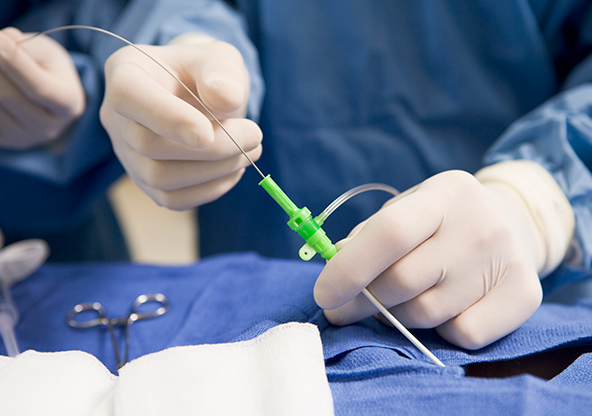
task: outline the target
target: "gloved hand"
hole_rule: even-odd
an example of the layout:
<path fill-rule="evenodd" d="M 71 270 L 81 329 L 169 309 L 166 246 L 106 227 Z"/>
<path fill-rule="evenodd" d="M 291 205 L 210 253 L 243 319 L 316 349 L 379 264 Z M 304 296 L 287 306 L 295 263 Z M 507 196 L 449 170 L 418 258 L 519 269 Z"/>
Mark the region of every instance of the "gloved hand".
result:
<path fill-rule="evenodd" d="M 343 325 L 357 321 L 376 313 L 375 309 L 360 292 L 365 286 L 406 326 L 412 328 L 436 328 L 439 334 L 453 344 L 470 349 L 480 348 L 515 330 L 531 316 L 542 302 L 542 292 L 538 272 L 557 266 L 565 253 L 573 231 L 573 213 L 564 195 L 548 173 L 531 161 L 517 167 L 535 174 L 518 176 L 519 185 L 513 185 L 506 165 L 500 167 L 503 173 L 481 183 L 472 175 L 459 171 L 449 171 L 434 176 L 389 201 L 381 210 L 353 230 L 349 237 L 337 244 L 339 251 L 327 264 L 319 277 L 314 290 L 315 300 L 324 309 L 327 319 L 334 324 Z M 547 239 L 560 240 L 559 254 L 548 244 Z M 528 193 L 539 186 L 543 188 L 549 186 L 547 194 L 535 192 Z"/>
<path fill-rule="evenodd" d="M 207 117 L 193 97 L 171 76 L 140 52 L 131 47 L 125 47 L 114 53 L 106 62 L 106 91 L 100 114 L 102 123 L 110 135 L 115 153 L 134 182 L 158 204 L 176 210 L 184 210 L 212 201 L 227 192 L 238 182 L 249 163 L 218 125 Z M 239 52 L 229 44 L 212 40 L 199 43 L 161 46 L 140 46 L 192 89 L 254 161 L 260 157 L 262 133 L 255 123 L 244 118 L 249 94 L 249 76 Z"/>
<path fill-rule="evenodd" d="M 28 36 L 13 27 L 0 30 L 0 148 L 19 150 L 27 149 L 53 140 L 60 136 L 66 127 L 81 115 L 85 107 L 85 95 L 76 69 L 67 51 L 58 43 L 46 36 L 40 36 L 18 45 L 17 42 Z"/>

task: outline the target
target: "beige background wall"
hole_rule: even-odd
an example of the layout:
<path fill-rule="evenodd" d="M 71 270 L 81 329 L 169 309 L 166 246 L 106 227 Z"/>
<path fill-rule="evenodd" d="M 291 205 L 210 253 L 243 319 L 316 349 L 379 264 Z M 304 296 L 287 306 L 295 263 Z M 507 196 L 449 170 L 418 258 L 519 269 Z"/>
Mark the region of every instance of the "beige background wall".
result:
<path fill-rule="evenodd" d="M 124 176 L 109 189 L 109 197 L 120 222 L 129 247 L 132 261 L 138 263 L 179 265 L 192 263 L 197 260 L 195 211 L 175 212 L 159 206 L 140 190 L 128 177 Z"/>

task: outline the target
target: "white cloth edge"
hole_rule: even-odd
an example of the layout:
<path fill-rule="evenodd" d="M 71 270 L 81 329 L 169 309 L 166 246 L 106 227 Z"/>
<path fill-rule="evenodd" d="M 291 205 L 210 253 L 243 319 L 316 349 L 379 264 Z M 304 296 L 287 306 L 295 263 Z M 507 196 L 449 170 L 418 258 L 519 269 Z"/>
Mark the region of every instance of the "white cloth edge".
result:
<path fill-rule="evenodd" d="M 119 377 L 112 375 L 95 357 L 80 351 L 49 353 L 27 351 L 14 358 L 0 356 L 0 413 L 14 415 L 92 415 L 97 416 L 187 414 L 228 415 L 333 415 L 333 401 L 325 371 L 320 333 L 315 325 L 295 322 L 276 326 L 254 339 L 233 343 L 175 347 L 138 358 L 121 368 Z"/>

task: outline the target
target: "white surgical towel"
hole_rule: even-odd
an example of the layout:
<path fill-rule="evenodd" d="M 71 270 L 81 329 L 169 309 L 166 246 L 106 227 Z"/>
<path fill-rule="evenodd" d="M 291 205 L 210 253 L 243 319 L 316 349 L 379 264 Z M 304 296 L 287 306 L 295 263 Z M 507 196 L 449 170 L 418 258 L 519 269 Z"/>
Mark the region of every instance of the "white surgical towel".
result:
<path fill-rule="evenodd" d="M 235 343 L 178 347 L 141 357 L 125 365 L 120 371 L 119 377 L 113 376 L 93 357 L 83 352 L 40 353 L 28 351 L 15 358 L 0 357 L 0 407 L 2 415 L 92 415 L 96 416 L 159 415 L 333 415 L 333 402 L 325 372 L 319 332 L 313 324 L 289 323 L 272 328 L 253 340 Z"/>

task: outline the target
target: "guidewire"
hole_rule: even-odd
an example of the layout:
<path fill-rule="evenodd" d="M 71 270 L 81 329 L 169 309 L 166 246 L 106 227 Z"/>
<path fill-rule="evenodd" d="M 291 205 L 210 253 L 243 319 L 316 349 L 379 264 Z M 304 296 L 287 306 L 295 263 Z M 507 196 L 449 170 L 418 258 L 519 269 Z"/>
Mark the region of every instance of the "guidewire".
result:
<path fill-rule="evenodd" d="M 126 39 L 105 29 L 84 25 L 65 25 L 40 32 L 18 42 L 19 44 L 34 38 L 40 35 L 44 35 L 64 30 L 81 29 L 90 30 L 106 34 L 120 40 L 138 51 L 150 59 L 178 82 L 201 106 L 247 159 L 263 179 L 260 184 L 266 191 L 284 210 L 291 217 L 287 224 L 306 241 L 305 249 L 311 249 L 312 253 L 307 253 L 311 258 L 314 252 L 318 252 L 328 261 L 337 251 L 335 247 L 325 233 L 321 226 L 328 216 L 343 203 L 355 195 L 368 190 L 383 190 L 395 194 L 399 192 L 385 184 L 370 184 L 355 188 L 345 193 L 331 204 L 317 217 L 313 218 L 309 210 L 305 207 L 301 209 L 297 207 L 268 174 L 266 177 L 246 152 L 198 96 L 173 73 L 162 64 L 142 49 Z M 399 322 L 365 287 L 362 292 L 395 327 L 411 342 L 432 361 L 437 365 L 444 367 L 443 363 L 436 357 Z M 301 248 L 301 257 L 303 257 L 303 252 Z"/>
<path fill-rule="evenodd" d="M 22 43 L 41 35 L 45 35 L 64 30 L 81 29 L 90 30 L 106 34 L 120 40 L 138 51 L 147 57 L 160 67 L 172 77 L 197 101 L 230 139 L 247 159 L 263 179 L 265 176 L 256 165 L 241 146 L 236 141 L 218 119 L 195 93 L 173 73 L 162 64 L 138 46 L 124 38 L 114 33 L 107 30 L 91 26 L 83 25 L 67 25 L 46 30 L 35 34 L 18 42 L 18 44 Z"/>

